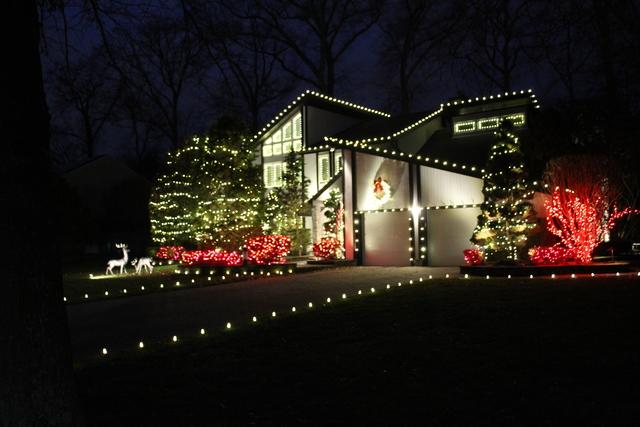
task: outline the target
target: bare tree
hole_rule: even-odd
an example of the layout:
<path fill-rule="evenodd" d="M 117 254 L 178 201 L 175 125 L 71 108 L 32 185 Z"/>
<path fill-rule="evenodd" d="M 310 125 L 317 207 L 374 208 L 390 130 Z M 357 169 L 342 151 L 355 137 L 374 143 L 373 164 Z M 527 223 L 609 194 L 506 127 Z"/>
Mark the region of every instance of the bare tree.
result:
<path fill-rule="evenodd" d="M 193 105 L 185 102 L 185 96 L 190 89 L 199 82 L 202 71 L 201 46 L 187 29 L 184 17 L 175 14 L 179 11 L 177 2 L 143 3 L 125 3 L 115 0 L 109 9 L 95 0 L 89 0 L 89 9 L 104 45 L 112 68 L 117 72 L 122 82 L 142 99 L 140 106 L 145 106 L 145 120 L 149 123 L 174 147 L 179 146 L 186 133 Z"/>
<path fill-rule="evenodd" d="M 221 79 L 224 95 L 221 100 L 227 104 L 236 105 L 247 117 L 247 121 L 252 131 L 257 131 L 265 108 L 289 94 L 294 86 L 294 82 L 286 77 L 279 66 L 277 58 L 284 53 L 285 48 L 269 36 L 269 29 L 264 27 L 255 17 L 240 20 L 228 7 L 199 0 L 182 0 L 184 14 L 195 33 L 205 47 L 211 62 L 218 72 L 215 77 Z M 241 5 L 249 5 L 245 2 L 234 4 L 235 11 L 240 11 Z M 211 93 L 212 97 L 220 99 L 220 93 Z M 249 11 L 244 11 L 241 15 L 250 15 Z"/>
<path fill-rule="evenodd" d="M 535 2 L 531 0 L 476 0 L 468 2 L 470 11 L 467 16 L 466 28 L 468 37 L 459 53 L 464 60 L 471 66 L 472 72 L 477 72 L 492 86 L 501 91 L 511 91 L 519 68 L 523 65 L 530 45 L 531 23 L 528 18 L 532 15 L 529 10 L 535 6 Z"/>
<path fill-rule="evenodd" d="M 61 266 L 55 238 L 56 222 L 56 190 L 49 162 L 49 115 L 46 103 L 39 52 L 40 25 L 35 1 L 11 0 L 3 3 L 2 26 L 12 29 L 12 38 L 3 38 L 3 53 L 12 60 L 3 67 L 0 79 L 4 100 L 0 120 L 4 152 L 2 175 L 3 181 L 11 184 L 4 187 L 0 201 L 5 208 L 0 230 L 7 248 L 3 257 L 7 266 L 3 279 L 3 296 L 0 303 L 0 342 L 0 424 L 5 426 L 24 425 L 45 425 L 68 426 L 81 424 L 76 401 L 68 326 L 63 299 Z"/>
<path fill-rule="evenodd" d="M 267 2 L 255 0 L 248 16 L 258 21 L 271 31 L 268 35 L 288 49 L 275 57 L 285 71 L 301 82 L 305 82 L 332 96 L 336 88 L 338 66 L 355 42 L 373 26 L 379 18 L 381 0 L 275 0 Z"/>
<path fill-rule="evenodd" d="M 393 80 L 398 85 L 397 92 L 401 112 L 406 113 L 410 111 L 415 96 L 419 94 L 426 81 L 448 61 L 449 46 L 454 40 L 453 34 L 456 27 L 461 23 L 458 2 L 445 2 L 433 0 L 395 0 L 388 3 L 385 13 L 378 24 L 385 37 L 385 44 L 381 52 L 383 66 L 391 69 Z"/>
<path fill-rule="evenodd" d="M 566 92 L 571 107 L 580 95 L 579 88 L 584 87 L 590 63 L 593 58 L 592 44 L 593 40 L 590 22 L 590 11 L 586 2 L 575 0 L 565 0 L 561 1 L 547 0 L 534 18 L 537 26 L 534 38 L 534 42 L 537 49 L 554 72 Z"/>
<path fill-rule="evenodd" d="M 77 39 L 82 24 L 77 5 L 66 3 L 52 10 L 48 17 L 59 25 L 50 25 L 52 34 L 48 34 L 47 57 L 49 61 L 47 69 L 50 76 L 49 83 L 58 118 L 67 122 L 66 135 L 79 141 L 84 145 L 86 157 L 94 157 L 97 144 L 118 100 L 119 90 L 107 65 L 105 53 L 100 44 L 88 47 L 76 45 L 81 42 Z M 74 32 L 77 37 L 72 40 Z"/>

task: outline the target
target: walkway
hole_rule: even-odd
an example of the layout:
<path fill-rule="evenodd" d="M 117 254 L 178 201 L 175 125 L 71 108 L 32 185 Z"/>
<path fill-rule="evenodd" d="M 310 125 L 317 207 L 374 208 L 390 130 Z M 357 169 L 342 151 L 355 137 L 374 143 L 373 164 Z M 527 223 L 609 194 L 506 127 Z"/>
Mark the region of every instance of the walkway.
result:
<path fill-rule="evenodd" d="M 177 291 L 67 306 L 74 356 L 78 360 L 94 358 L 104 346 L 111 350 L 134 349 L 139 341 L 169 341 L 173 335 L 184 336 L 195 336 L 200 329 L 219 330 L 228 322 L 247 322 L 254 315 L 264 318 L 273 311 L 280 312 L 291 310 L 292 305 L 303 309 L 310 301 L 317 305 L 325 301 L 327 297 L 338 298 L 343 292 L 349 294 L 372 287 L 381 287 L 387 283 L 407 280 L 431 274 L 435 277 L 443 277 L 446 273 L 457 274 L 457 268 L 401 267 L 345 267 L 288 276 L 283 276 Z"/>

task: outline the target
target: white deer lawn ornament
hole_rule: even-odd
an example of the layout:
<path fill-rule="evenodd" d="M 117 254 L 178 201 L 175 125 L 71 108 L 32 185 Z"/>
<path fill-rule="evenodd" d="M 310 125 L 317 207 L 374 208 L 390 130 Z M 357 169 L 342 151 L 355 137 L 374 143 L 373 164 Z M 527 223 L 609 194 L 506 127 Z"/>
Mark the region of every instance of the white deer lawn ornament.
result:
<path fill-rule="evenodd" d="M 125 267 L 128 262 L 128 253 L 129 251 L 126 244 L 116 244 L 116 247 L 122 249 L 123 253 L 123 258 L 119 259 L 113 259 L 108 261 L 106 270 L 105 275 L 109 274 L 113 274 L 113 267 L 120 267 L 120 274 L 126 273 L 126 269 Z"/>
<path fill-rule="evenodd" d="M 148 273 L 150 274 L 154 271 L 153 270 L 152 258 L 146 257 L 142 257 L 144 258 L 135 259 L 131 262 L 132 266 L 135 266 L 136 272 L 136 274 L 141 274 L 142 268 L 145 268 Z"/>

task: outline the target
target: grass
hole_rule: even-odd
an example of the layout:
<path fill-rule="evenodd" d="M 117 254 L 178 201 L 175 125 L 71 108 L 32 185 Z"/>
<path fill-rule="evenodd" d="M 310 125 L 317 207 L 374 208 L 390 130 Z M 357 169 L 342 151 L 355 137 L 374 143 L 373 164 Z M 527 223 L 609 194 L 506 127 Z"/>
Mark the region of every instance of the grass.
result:
<path fill-rule="evenodd" d="M 64 289 L 64 295 L 68 303 L 80 303 L 116 297 L 124 297 L 176 290 L 197 286 L 205 286 L 247 279 L 251 277 L 258 278 L 259 272 L 263 270 L 270 274 L 281 271 L 284 275 L 288 271 L 276 265 L 255 269 L 252 274 L 252 268 L 239 270 L 235 269 L 223 279 L 221 274 L 210 275 L 205 272 L 197 275 L 193 274 L 194 268 L 189 275 L 175 273 L 178 265 L 165 265 L 163 266 L 155 266 L 152 274 L 143 273 L 138 275 L 132 272 L 133 268 L 129 268 L 129 274 L 105 275 L 101 273 L 94 273 L 93 279 L 87 271 L 97 271 L 86 267 L 80 269 L 70 269 L 63 275 Z"/>
<path fill-rule="evenodd" d="M 228 332 L 100 361 L 77 368 L 77 380 L 89 425 L 231 425 L 346 424 L 526 425 L 635 425 L 639 418 L 639 316 L 640 281 L 637 277 L 567 280 L 494 279 L 436 280 L 366 296 Z"/>

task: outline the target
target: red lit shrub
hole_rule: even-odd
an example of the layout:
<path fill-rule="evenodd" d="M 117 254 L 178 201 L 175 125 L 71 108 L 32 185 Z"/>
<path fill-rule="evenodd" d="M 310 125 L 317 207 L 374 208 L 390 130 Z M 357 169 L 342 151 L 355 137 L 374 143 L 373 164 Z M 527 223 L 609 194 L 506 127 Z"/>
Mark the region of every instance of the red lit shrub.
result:
<path fill-rule="evenodd" d="M 259 236 L 248 239 L 245 244 L 249 261 L 256 264 L 280 264 L 286 262 L 286 256 L 289 252 L 291 247 L 291 240 L 288 236 L 280 235 L 268 235 L 264 236 Z"/>
<path fill-rule="evenodd" d="M 465 262 L 469 265 L 480 265 L 484 263 L 484 260 L 483 255 L 481 251 L 477 249 L 467 249 L 463 251 L 464 257 Z"/>
<path fill-rule="evenodd" d="M 231 252 L 215 250 L 195 250 L 191 251 L 184 251 L 181 255 L 181 260 L 183 264 L 190 265 L 217 266 L 237 266 L 242 265 L 243 261 L 242 255 L 236 252 Z"/>
<path fill-rule="evenodd" d="M 551 264 L 559 264 L 574 261 L 576 257 L 576 254 L 574 250 L 563 247 L 563 246 L 556 245 L 550 247 L 536 246 L 529 249 L 529 254 L 531 262 L 536 265 Z"/>
<path fill-rule="evenodd" d="M 342 247 L 341 243 L 337 238 L 333 237 L 323 237 L 318 241 L 314 243 L 313 248 L 314 256 L 321 258 L 328 259 L 334 259 L 339 258 L 339 256 L 342 252 Z"/>
<path fill-rule="evenodd" d="M 181 259 L 181 255 L 185 250 L 185 248 L 181 246 L 161 246 L 158 250 L 155 255 L 156 258 L 176 261 Z"/>

